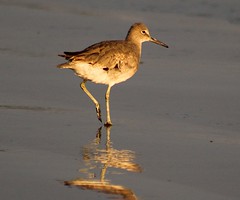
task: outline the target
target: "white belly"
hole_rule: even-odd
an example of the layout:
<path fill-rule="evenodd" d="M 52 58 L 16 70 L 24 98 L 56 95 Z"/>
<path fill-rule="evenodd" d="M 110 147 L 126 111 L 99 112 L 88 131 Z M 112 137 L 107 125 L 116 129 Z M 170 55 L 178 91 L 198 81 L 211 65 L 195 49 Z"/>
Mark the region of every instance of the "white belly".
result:
<path fill-rule="evenodd" d="M 136 73 L 137 69 L 137 68 L 128 67 L 126 66 L 122 67 L 119 69 L 117 68 L 116 70 L 115 68 L 107 70 L 104 70 L 102 66 L 92 65 L 87 63 L 81 62 L 79 62 L 73 66 L 72 67 L 76 74 L 77 75 L 84 79 L 89 80 L 95 83 L 104 84 L 113 86 L 115 84 L 125 81 L 130 78 Z"/>

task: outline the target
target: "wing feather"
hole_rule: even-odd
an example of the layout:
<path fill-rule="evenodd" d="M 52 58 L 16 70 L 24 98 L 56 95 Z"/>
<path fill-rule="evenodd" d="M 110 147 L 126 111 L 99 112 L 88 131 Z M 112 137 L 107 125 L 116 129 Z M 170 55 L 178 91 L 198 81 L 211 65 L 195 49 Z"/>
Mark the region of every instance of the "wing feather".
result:
<path fill-rule="evenodd" d="M 100 67 L 106 70 L 112 69 L 117 67 L 120 68 L 122 63 L 124 63 L 126 56 L 130 56 L 134 57 L 137 55 L 132 55 L 133 53 L 138 51 L 131 51 L 131 48 L 123 48 L 127 45 L 132 45 L 125 42 L 127 41 L 105 41 L 92 45 L 85 49 L 81 51 L 73 52 L 64 52 L 64 55 L 58 55 L 63 57 L 70 62 L 69 63 L 69 64 L 73 64 L 79 62 L 85 62 L 89 64 L 94 67 Z"/>

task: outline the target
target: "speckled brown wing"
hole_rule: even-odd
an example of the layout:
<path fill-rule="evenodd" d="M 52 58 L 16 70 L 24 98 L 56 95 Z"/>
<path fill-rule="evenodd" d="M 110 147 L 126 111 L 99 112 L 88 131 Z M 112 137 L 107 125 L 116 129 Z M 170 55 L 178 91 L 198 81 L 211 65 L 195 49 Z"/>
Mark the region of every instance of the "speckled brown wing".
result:
<path fill-rule="evenodd" d="M 92 67 L 100 67 L 107 71 L 113 69 L 120 68 L 123 63 L 127 60 L 125 56 L 130 56 L 131 58 L 132 51 L 131 53 L 131 48 L 122 48 L 127 46 L 122 44 L 127 42 L 125 41 L 104 41 L 90 46 L 82 51 L 74 52 L 64 52 L 64 55 L 60 55 L 72 63 L 83 62 L 90 64 L 91 64 Z"/>

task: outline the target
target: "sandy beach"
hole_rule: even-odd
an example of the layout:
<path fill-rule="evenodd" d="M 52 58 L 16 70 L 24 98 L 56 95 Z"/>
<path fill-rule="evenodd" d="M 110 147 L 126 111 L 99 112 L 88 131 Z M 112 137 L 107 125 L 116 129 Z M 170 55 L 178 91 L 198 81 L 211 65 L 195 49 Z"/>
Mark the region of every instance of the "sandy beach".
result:
<path fill-rule="evenodd" d="M 159 199 L 178 200 L 238 200 L 240 196 L 240 64 L 240 2 L 235 0 L 206 1 L 174 0 L 165 2 L 151 1 L 89 1 L 83 2 L 75 0 L 45 1 L 14 0 L 0 2 L 1 23 L 0 40 L 0 122 L 0 175 L 1 183 L 0 198 L 6 200 L 91 199 L 122 199 L 155 200 Z M 79 51 L 94 43 L 105 40 L 124 39 L 130 26 L 136 22 L 143 22 L 149 27 L 151 35 L 169 45 L 169 50 L 151 43 L 143 43 L 142 58 L 139 70 L 133 78 L 112 88 L 110 105 L 113 125 L 110 130 L 106 128 L 97 120 L 94 106 L 79 87 L 81 80 L 69 70 L 60 70 L 55 66 L 65 61 L 57 55 L 65 51 Z M 104 96 L 107 86 L 90 83 L 86 85 L 101 103 L 104 121 L 105 113 Z"/>

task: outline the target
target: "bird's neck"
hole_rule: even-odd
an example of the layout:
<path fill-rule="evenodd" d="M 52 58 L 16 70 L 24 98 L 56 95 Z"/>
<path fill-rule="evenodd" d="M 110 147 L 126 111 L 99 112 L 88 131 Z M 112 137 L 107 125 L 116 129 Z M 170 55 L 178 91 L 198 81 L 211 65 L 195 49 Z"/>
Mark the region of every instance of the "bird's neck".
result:
<path fill-rule="evenodd" d="M 140 41 L 137 37 L 136 39 L 136 36 L 132 35 L 134 34 L 128 33 L 125 39 L 125 40 L 133 43 L 138 46 L 141 46 L 141 42 L 142 44 L 141 39 Z"/>
<path fill-rule="evenodd" d="M 125 40 L 126 41 L 133 46 L 134 49 L 135 47 L 135 52 L 138 52 L 139 54 L 139 58 L 141 55 L 142 42 L 138 40 L 131 35 L 128 34 Z"/>

